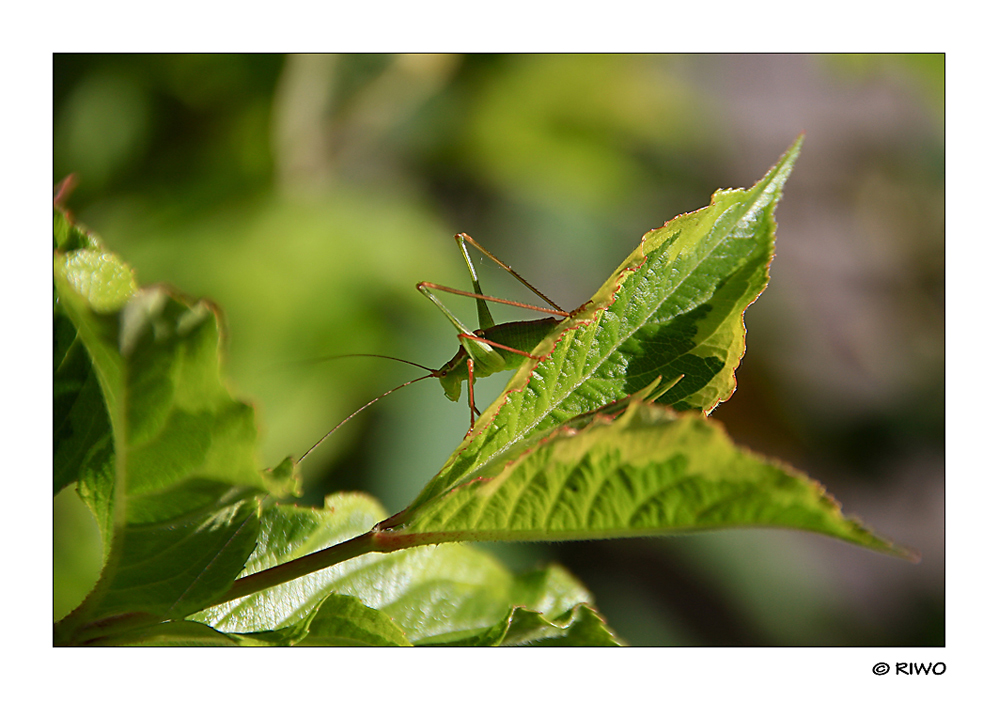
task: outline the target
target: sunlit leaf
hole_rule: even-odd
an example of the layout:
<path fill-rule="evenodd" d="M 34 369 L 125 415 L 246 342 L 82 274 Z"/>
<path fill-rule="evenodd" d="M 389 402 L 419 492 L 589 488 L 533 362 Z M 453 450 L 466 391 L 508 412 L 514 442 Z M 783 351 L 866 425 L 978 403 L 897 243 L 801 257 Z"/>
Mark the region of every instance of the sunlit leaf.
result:
<path fill-rule="evenodd" d="M 736 447 L 716 422 L 691 412 L 679 415 L 667 408 L 634 401 L 618 420 L 599 414 L 584 429 L 562 428 L 513 459 L 489 469 L 492 476 L 475 479 L 415 509 L 400 533 L 420 541 L 415 534 L 424 534 L 427 543 L 461 540 L 567 540 L 660 535 L 733 527 L 781 527 L 817 532 L 894 555 L 909 556 L 908 552 L 873 534 L 856 521 L 845 517 L 839 506 L 819 484 L 787 466 Z"/>
<path fill-rule="evenodd" d="M 673 385 L 659 401 L 681 409 L 711 410 L 735 390 L 734 372 L 745 351 L 744 310 L 765 288 L 774 244 L 774 210 L 802 143 L 801 136 L 766 175 L 751 190 L 718 190 L 708 207 L 674 219 L 644 236 L 640 246 L 623 262 L 596 294 L 532 352 L 545 360 L 526 363 L 513 377 L 502 394 L 481 416 L 472 432 L 415 500 L 411 509 L 477 476 L 496 456 L 523 448 L 566 420 L 628 396 L 660 378 Z"/>
<path fill-rule="evenodd" d="M 450 544 L 413 548 L 387 554 L 373 553 L 352 559 L 264 591 L 205 610 L 191 617 L 225 633 L 253 634 L 304 626 L 310 630 L 304 644 L 405 644 L 391 631 L 400 630 L 410 644 L 500 644 L 514 636 L 516 642 L 564 637 L 613 644 L 613 635 L 602 625 L 603 634 L 593 630 L 590 614 L 575 610 L 581 605 L 592 605 L 589 593 L 561 568 L 549 568 L 515 576 L 489 555 L 469 546 Z M 279 506 L 265 514 L 261 524 L 260 545 L 247 562 L 248 575 L 341 542 L 368 530 L 386 515 L 377 503 L 361 494 L 332 494 L 323 510 Z M 535 612 L 540 618 L 516 612 L 521 609 Z"/>

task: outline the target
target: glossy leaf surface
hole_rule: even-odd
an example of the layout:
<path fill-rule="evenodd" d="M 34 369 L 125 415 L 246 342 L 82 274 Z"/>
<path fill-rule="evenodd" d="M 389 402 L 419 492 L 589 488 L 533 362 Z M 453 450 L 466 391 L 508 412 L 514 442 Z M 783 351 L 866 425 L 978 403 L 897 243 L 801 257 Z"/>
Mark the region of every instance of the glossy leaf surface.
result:
<path fill-rule="evenodd" d="M 589 593 L 561 568 L 551 567 L 515 576 L 486 553 L 457 543 L 430 547 L 418 547 L 388 554 L 370 553 L 270 589 L 211 608 L 191 617 L 227 634 L 258 634 L 297 627 L 309 630 L 301 644 L 514 644 L 557 639 L 585 644 L 617 644 L 611 632 L 592 609 Z M 281 506 L 268 512 L 261 522 L 260 545 L 247 562 L 247 575 L 341 542 L 365 532 L 386 515 L 377 503 L 360 493 L 332 495 L 323 510 Z"/>

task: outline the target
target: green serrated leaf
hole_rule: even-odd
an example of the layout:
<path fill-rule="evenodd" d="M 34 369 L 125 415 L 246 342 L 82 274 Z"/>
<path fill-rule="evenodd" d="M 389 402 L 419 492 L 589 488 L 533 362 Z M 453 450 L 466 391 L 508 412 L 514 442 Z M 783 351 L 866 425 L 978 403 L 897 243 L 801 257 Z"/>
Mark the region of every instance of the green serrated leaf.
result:
<path fill-rule="evenodd" d="M 54 241 L 61 274 L 66 283 L 85 299 L 89 307 L 98 312 L 109 312 L 119 310 L 138 289 L 132 269 L 113 253 L 104 248 L 99 239 L 70 221 L 66 213 L 56 209 L 54 216 Z"/>
<path fill-rule="evenodd" d="M 124 646 L 186 647 L 220 646 L 233 647 L 251 643 L 242 641 L 240 636 L 221 633 L 204 624 L 188 621 L 169 621 L 145 627 L 133 629 L 121 634 L 106 638 L 100 642 L 105 645 Z"/>
<path fill-rule="evenodd" d="M 56 292 L 54 308 L 54 338 L 53 485 L 55 494 L 69 484 L 80 480 L 82 475 L 113 473 L 114 449 L 111 427 L 98 380 L 85 347 L 79 338 L 77 329 Z M 54 245 L 62 257 L 64 279 L 79 287 L 77 291 L 95 305 L 105 311 L 112 311 L 124 304 L 137 287 L 131 269 L 112 254 L 105 251 L 97 239 L 71 221 L 63 211 L 56 210 L 54 216 Z M 99 520 L 107 522 L 106 514 L 95 513 Z"/>
<path fill-rule="evenodd" d="M 68 213 L 57 206 L 54 211 L 54 221 L 53 236 L 54 248 L 66 252 L 82 249 L 100 249 L 104 247 L 95 236 L 72 221 Z"/>
<path fill-rule="evenodd" d="M 582 603 L 590 604 L 590 595 L 560 567 L 514 577 L 491 556 L 468 546 L 452 544 L 426 548 L 420 547 L 388 554 L 370 553 L 243 598 L 206 609 L 190 617 L 227 633 L 250 634 L 306 625 L 311 632 L 303 642 L 310 644 L 340 644 L 353 635 L 354 644 L 402 644 L 385 625 L 385 617 L 413 644 L 470 644 L 481 637 L 485 645 L 503 639 L 514 607 L 534 609 L 551 623 Z M 325 510 L 280 506 L 269 510 L 263 517 L 259 547 L 247 561 L 246 576 L 342 542 L 367 531 L 386 514 L 370 497 L 358 494 L 336 494 L 328 498 Z M 378 616 L 362 611 L 357 605 L 376 611 Z M 481 636 L 500 625 L 495 636 Z"/>
<path fill-rule="evenodd" d="M 622 644 L 592 607 L 592 596 L 565 569 L 557 565 L 549 566 L 517 575 L 511 600 L 517 602 L 503 619 L 490 628 L 463 639 L 451 641 L 452 645 L 477 646 L 555 644 L 601 646 Z"/>
<path fill-rule="evenodd" d="M 136 291 L 136 287 L 132 271 L 113 254 L 102 250 L 86 249 L 77 249 L 64 254 L 62 272 L 67 282 L 76 292 L 85 297 L 90 308 L 99 313 L 105 313 L 120 310 Z"/>
<path fill-rule="evenodd" d="M 392 535 L 418 542 L 446 542 L 458 540 L 562 540 L 661 535 L 720 528 L 760 526 L 793 528 L 824 534 L 892 555 L 911 557 L 910 553 L 877 536 L 856 521 L 845 517 L 838 505 L 819 484 L 787 466 L 736 447 L 716 422 L 694 413 L 677 414 L 670 409 L 634 401 L 618 420 L 599 414 L 585 429 L 564 428 L 520 454 L 488 471 L 495 474 L 468 482 L 411 511 L 406 526 L 393 530 Z"/>
<path fill-rule="evenodd" d="M 229 588 L 256 543 L 258 497 L 267 494 L 283 495 L 295 490 L 293 470 L 286 464 L 271 472 L 261 470 L 256 451 L 256 430 L 252 408 L 232 398 L 221 376 L 219 322 L 215 309 L 205 302 L 193 302 L 158 286 L 132 292 L 113 269 L 124 270 L 111 255 L 89 240 L 87 248 L 54 253 L 56 312 L 72 324 L 76 337 L 62 353 L 62 365 L 67 368 L 62 417 L 56 415 L 57 439 L 57 485 L 77 479 L 79 494 L 95 514 L 105 546 L 105 566 L 98 584 L 80 607 L 58 625 L 56 639 L 63 644 L 96 641 L 167 618 L 179 618 L 202 608 Z M 85 349 L 89 367 L 81 385 L 78 358 L 79 349 Z M 98 414 L 85 422 L 84 409 Z M 101 408 L 108 424 L 98 422 Z"/>
<path fill-rule="evenodd" d="M 231 506 L 200 515 L 192 514 L 163 523 L 120 529 L 116 544 L 117 567 L 101 576 L 105 581 L 100 602 L 94 605 L 90 615 L 95 619 L 137 611 L 153 614 L 165 619 L 180 618 L 207 605 L 219 593 L 228 587 L 255 547 L 258 522 L 256 506 L 247 500 L 241 500 Z"/>
<path fill-rule="evenodd" d="M 411 505 L 410 510 L 469 480 L 486 475 L 480 470 L 498 455 L 519 450 L 571 418 L 628 396 L 659 378 L 673 387 L 658 401 L 683 409 L 696 408 L 708 413 L 735 390 L 734 371 L 745 350 L 744 310 L 766 287 L 768 266 L 773 254 L 774 209 L 802 144 L 801 136 L 753 189 L 717 191 L 708 207 L 673 219 L 661 228 L 648 232 L 637 250 L 627 258 L 587 304 L 577 310 L 531 353 L 544 359 L 523 364 L 502 394 L 481 416 L 474 429 Z M 405 522 L 406 512 L 386 525 L 393 526 Z"/>
<path fill-rule="evenodd" d="M 363 604 L 356 597 L 331 594 L 323 603 L 308 627 L 308 635 L 299 644 L 313 646 L 407 646 L 411 645 L 401 628 L 387 615 Z"/>
<path fill-rule="evenodd" d="M 267 486 L 255 454 L 256 431 L 250 406 L 232 399 L 220 378 L 218 321 L 211 307 L 202 302 L 191 304 L 159 287 L 136 292 L 118 314 L 97 314 L 70 284 L 63 262 L 57 254 L 56 284 L 60 299 L 72 319 L 93 362 L 114 432 L 117 482 L 111 486 L 106 483 L 86 485 L 96 498 L 107 499 L 111 488 L 123 488 L 122 512 L 115 523 L 141 523 L 169 519 L 207 506 L 228 489 L 239 486 L 261 492 Z"/>
<path fill-rule="evenodd" d="M 545 646 L 618 646 L 622 644 L 615 636 L 601 616 L 588 605 L 580 604 L 562 616 L 552 621 L 548 621 L 538 613 L 520 608 L 515 610 L 507 630 L 500 644 L 505 646 L 516 645 Z"/>
<path fill-rule="evenodd" d="M 331 595 L 307 617 L 298 623 L 274 630 L 243 634 L 221 632 L 203 623 L 191 620 L 169 621 L 134 630 L 102 640 L 106 645 L 163 646 L 187 646 L 266 647 L 299 645 L 304 646 L 410 646 L 403 633 L 387 616 L 362 604 L 354 597 Z"/>
<path fill-rule="evenodd" d="M 83 345 L 76 341 L 76 332 L 71 322 L 62 314 L 56 314 L 54 319 L 56 344 L 53 383 L 54 396 L 53 417 L 53 494 L 57 493 L 70 484 L 79 480 L 83 474 L 108 472 L 113 470 L 114 454 L 113 435 L 99 384 Z"/>
<path fill-rule="evenodd" d="M 584 604 L 580 604 L 555 620 L 550 620 L 539 612 L 521 607 L 513 607 L 504 619 L 491 628 L 470 637 L 452 641 L 450 645 L 463 646 L 544 646 L 548 645 L 571 646 L 620 646 L 621 642 L 617 640 L 601 617 L 591 608 Z"/>
<path fill-rule="evenodd" d="M 220 632 L 202 623 L 185 620 L 180 621 L 167 621 L 146 627 L 133 629 L 122 634 L 109 637 L 100 641 L 104 645 L 124 646 L 193 647 L 268 647 L 293 645 L 301 641 L 308 633 L 307 629 L 295 626 L 257 634 L 244 635 Z"/>

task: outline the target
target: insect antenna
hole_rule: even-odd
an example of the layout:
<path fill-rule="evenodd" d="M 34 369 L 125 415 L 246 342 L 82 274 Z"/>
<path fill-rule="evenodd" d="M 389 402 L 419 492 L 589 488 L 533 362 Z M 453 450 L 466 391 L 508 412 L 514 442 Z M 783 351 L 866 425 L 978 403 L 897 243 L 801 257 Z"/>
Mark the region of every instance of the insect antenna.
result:
<path fill-rule="evenodd" d="M 293 361 L 291 365 L 300 364 L 306 364 L 310 365 L 320 363 L 328 360 L 355 357 L 370 357 L 387 359 L 408 364 L 420 368 L 429 372 L 437 372 L 432 368 L 428 367 L 415 362 L 392 356 L 376 354 L 358 353 L 353 354 L 346 354 L 326 356 L 299 361 Z"/>
<path fill-rule="evenodd" d="M 390 356 L 374 354 L 345 354 L 347 355 L 330 356 L 317 359 L 317 361 L 346 357 L 376 357 L 394 360 L 412 365 L 428 371 L 428 374 L 405 382 L 377 396 L 356 410 L 337 424 L 321 438 L 307 451 L 299 458 L 298 463 L 302 461 L 331 435 L 342 426 L 357 415 L 381 399 L 404 387 L 423 380 L 439 376 L 439 371 L 414 362 Z"/>

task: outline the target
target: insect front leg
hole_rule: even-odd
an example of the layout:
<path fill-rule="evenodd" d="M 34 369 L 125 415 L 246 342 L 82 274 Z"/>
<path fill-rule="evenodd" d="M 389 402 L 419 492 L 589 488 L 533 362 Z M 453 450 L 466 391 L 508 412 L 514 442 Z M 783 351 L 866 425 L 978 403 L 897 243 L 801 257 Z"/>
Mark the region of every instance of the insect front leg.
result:
<path fill-rule="evenodd" d="M 475 405 L 474 396 L 474 362 L 470 356 L 466 362 L 468 373 L 468 392 L 470 412 L 470 427 L 466 435 L 467 436 L 472 432 L 476 418 L 479 413 Z"/>

